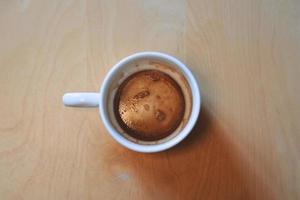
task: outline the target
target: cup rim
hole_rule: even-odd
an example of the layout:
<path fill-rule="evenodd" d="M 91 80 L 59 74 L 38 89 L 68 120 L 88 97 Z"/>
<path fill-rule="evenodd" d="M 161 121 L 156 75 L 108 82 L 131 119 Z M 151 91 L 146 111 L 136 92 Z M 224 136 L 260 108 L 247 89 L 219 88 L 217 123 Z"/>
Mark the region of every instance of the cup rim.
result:
<path fill-rule="evenodd" d="M 197 121 L 200 111 L 201 105 L 201 101 L 200 88 L 197 80 L 190 70 L 180 61 L 176 58 L 167 54 L 159 52 L 151 51 L 141 52 L 130 55 L 124 58 L 116 64 L 110 69 L 103 82 L 100 88 L 99 103 L 99 114 L 102 120 L 105 127 L 110 135 L 119 143 L 125 147 L 134 151 L 146 153 L 159 152 L 170 148 L 174 146 L 180 142 L 190 133 Z M 107 97 L 109 87 L 114 76 L 121 68 L 130 62 L 134 60 L 142 59 L 143 58 L 155 58 L 165 60 L 181 69 L 184 74 L 191 89 L 192 95 L 192 110 L 188 121 L 183 129 L 174 137 L 164 143 L 147 145 L 142 144 L 138 144 L 131 141 L 127 139 L 115 130 L 108 117 L 105 102 L 103 99 Z"/>

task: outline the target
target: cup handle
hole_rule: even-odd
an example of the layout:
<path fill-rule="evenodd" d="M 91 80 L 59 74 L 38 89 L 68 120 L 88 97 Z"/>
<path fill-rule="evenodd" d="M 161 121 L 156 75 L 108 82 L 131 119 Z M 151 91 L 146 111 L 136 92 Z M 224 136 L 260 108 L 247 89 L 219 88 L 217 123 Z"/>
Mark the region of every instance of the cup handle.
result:
<path fill-rule="evenodd" d="M 65 106 L 82 107 L 97 107 L 99 104 L 99 93 L 91 93 L 84 92 L 80 93 L 68 93 L 64 94 L 62 99 Z"/>

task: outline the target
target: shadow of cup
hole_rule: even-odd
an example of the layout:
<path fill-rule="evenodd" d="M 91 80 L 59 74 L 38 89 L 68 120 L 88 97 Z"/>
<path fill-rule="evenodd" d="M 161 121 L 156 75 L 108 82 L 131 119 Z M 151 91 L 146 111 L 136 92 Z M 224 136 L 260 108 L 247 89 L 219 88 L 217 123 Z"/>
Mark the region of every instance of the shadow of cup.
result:
<path fill-rule="evenodd" d="M 125 173 L 128 178 L 126 181 L 119 181 L 126 188 L 126 183 L 132 184 L 131 192 L 138 196 L 141 192 L 143 199 L 242 199 L 270 199 L 270 195 L 260 179 L 247 165 L 244 158 L 240 157 L 239 150 L 231 141 L 226 132 L 206 107 L 202 107 L 201 113 L 198 121 L 191 133 L 185 140 L 173 148 L 163 152 L 152 154 L 146 154 L 129 151 L 123 148 L 118 148 L 117 159 L 110 163 L 113 173 Z"/>

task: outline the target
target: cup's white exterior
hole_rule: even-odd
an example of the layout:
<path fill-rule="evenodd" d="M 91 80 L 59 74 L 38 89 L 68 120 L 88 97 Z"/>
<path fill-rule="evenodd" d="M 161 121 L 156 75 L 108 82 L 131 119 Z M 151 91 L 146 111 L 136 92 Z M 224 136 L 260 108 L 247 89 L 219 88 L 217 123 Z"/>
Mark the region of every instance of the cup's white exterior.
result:
<path fill-rule="evenodd" d="M 91 107 L 99 105 L 99 113 L 102 120 L 109 134 L 118 142 L 122 145 L 130 149 L 135 151 L 147 153 L 156 152 L 162 151 L 170 148 L 174 146 L 183 140 L 191 131 L 197 121 L 199 115 L 201 103 L 201 99 L 199 86 L 196 79 L 188 68 L 181 62 L 175 58 L 169 55 L 163 53 L 155 52 L 140 52 L 127 57 L 123 59 L 112 68 L 108 73 L 104 80 L 102 85 L 100 89 L 100 93 L 68 93 L 63 96 L 63 101 L 65 105 L 70 106 L 76 106 Z M 108 103 L 107 103 L 109 94 L 111 91 L 109 89 L 112 85 L 115 78 L 124 70 L 126 71 L 127 64 L 138 60 L 144 60 L 142 59 L 155 60 L 159 60 L 165 62 L 179 70 L 185 78 L 191 90 L 192 96 L 192 108 L 190 116 L 182 130 L 176 135 L 167 141 L 156 144 L 141 144 L 135 143 L 127 139 L 118 132 L 111 123 L 108 112 Z"/>
<path fill-rule="evenodd" d="M 200 89 L 196 79 L 188 68 L 181 62 L 177 59 L 169 55 L 163 53 L 155 52 L 143 52 L 134 54 L 123 59 L 112 68 L 106 76 L 100 89 L 99 102 L 99 113 L 104 124 L 110 135 L 118 142 L 122 145 L 132 150 L 145 153 L 156 152 L 162 151 L 170 148 L 174 146 L 183 140 L 191 131 L 197 121 L 199 115 L 201 103 Z M 177 66 L 181 70 L 185 77 L 191 89 L 192 95 L 192 110 L 189 118 L 185 126 L 176 136 L 169 140 L 163 143 L 157 144 L 146 145 L 140 144 L 135 143 L 127 139 L 120 134 L 114 127 L 111 123 L 108 117 L 107 109 L 107 105 L 106 98 L 109 92 L 109 87 L 111 83 L 112 79 L 118 72 L 122 67 L 126 66 L 126 64 L 135 60 L 144 59 L 154 59 L 163 60 L 171 64 Z"/>

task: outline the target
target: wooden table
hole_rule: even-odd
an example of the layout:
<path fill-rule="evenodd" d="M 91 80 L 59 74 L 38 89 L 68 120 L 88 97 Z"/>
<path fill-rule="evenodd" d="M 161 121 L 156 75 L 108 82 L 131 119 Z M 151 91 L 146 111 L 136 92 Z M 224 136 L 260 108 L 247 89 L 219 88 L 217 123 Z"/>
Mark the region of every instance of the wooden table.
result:
<path fill-rule="evenodd" d="M 234 1 L 212 0 L 171 0 L 127 1 L 83 0 L 73 1 L 5 0 L 0 2 L 0 193 L 0 200 L 13 199 L 63 200 L 68 199 L 173 199 L 276 199 L 283 200 L 300 199 L 300 2 L 296 0 L 250 0 Z M 175 56 L 185 62 L 200 80 L 203 102 L 201 114 L 197 124 L 190 136 L 178 146 L 162 153 L 144 154 L 133 152 L 120 146 L 108 135 L 98 115 L 97 109 L 69 108 L 62 106 L 61 97 L 67 91 L 98 91 L 105 75 L 112 65 L 127 55 L 144 50 L 162 51 Z"/>

